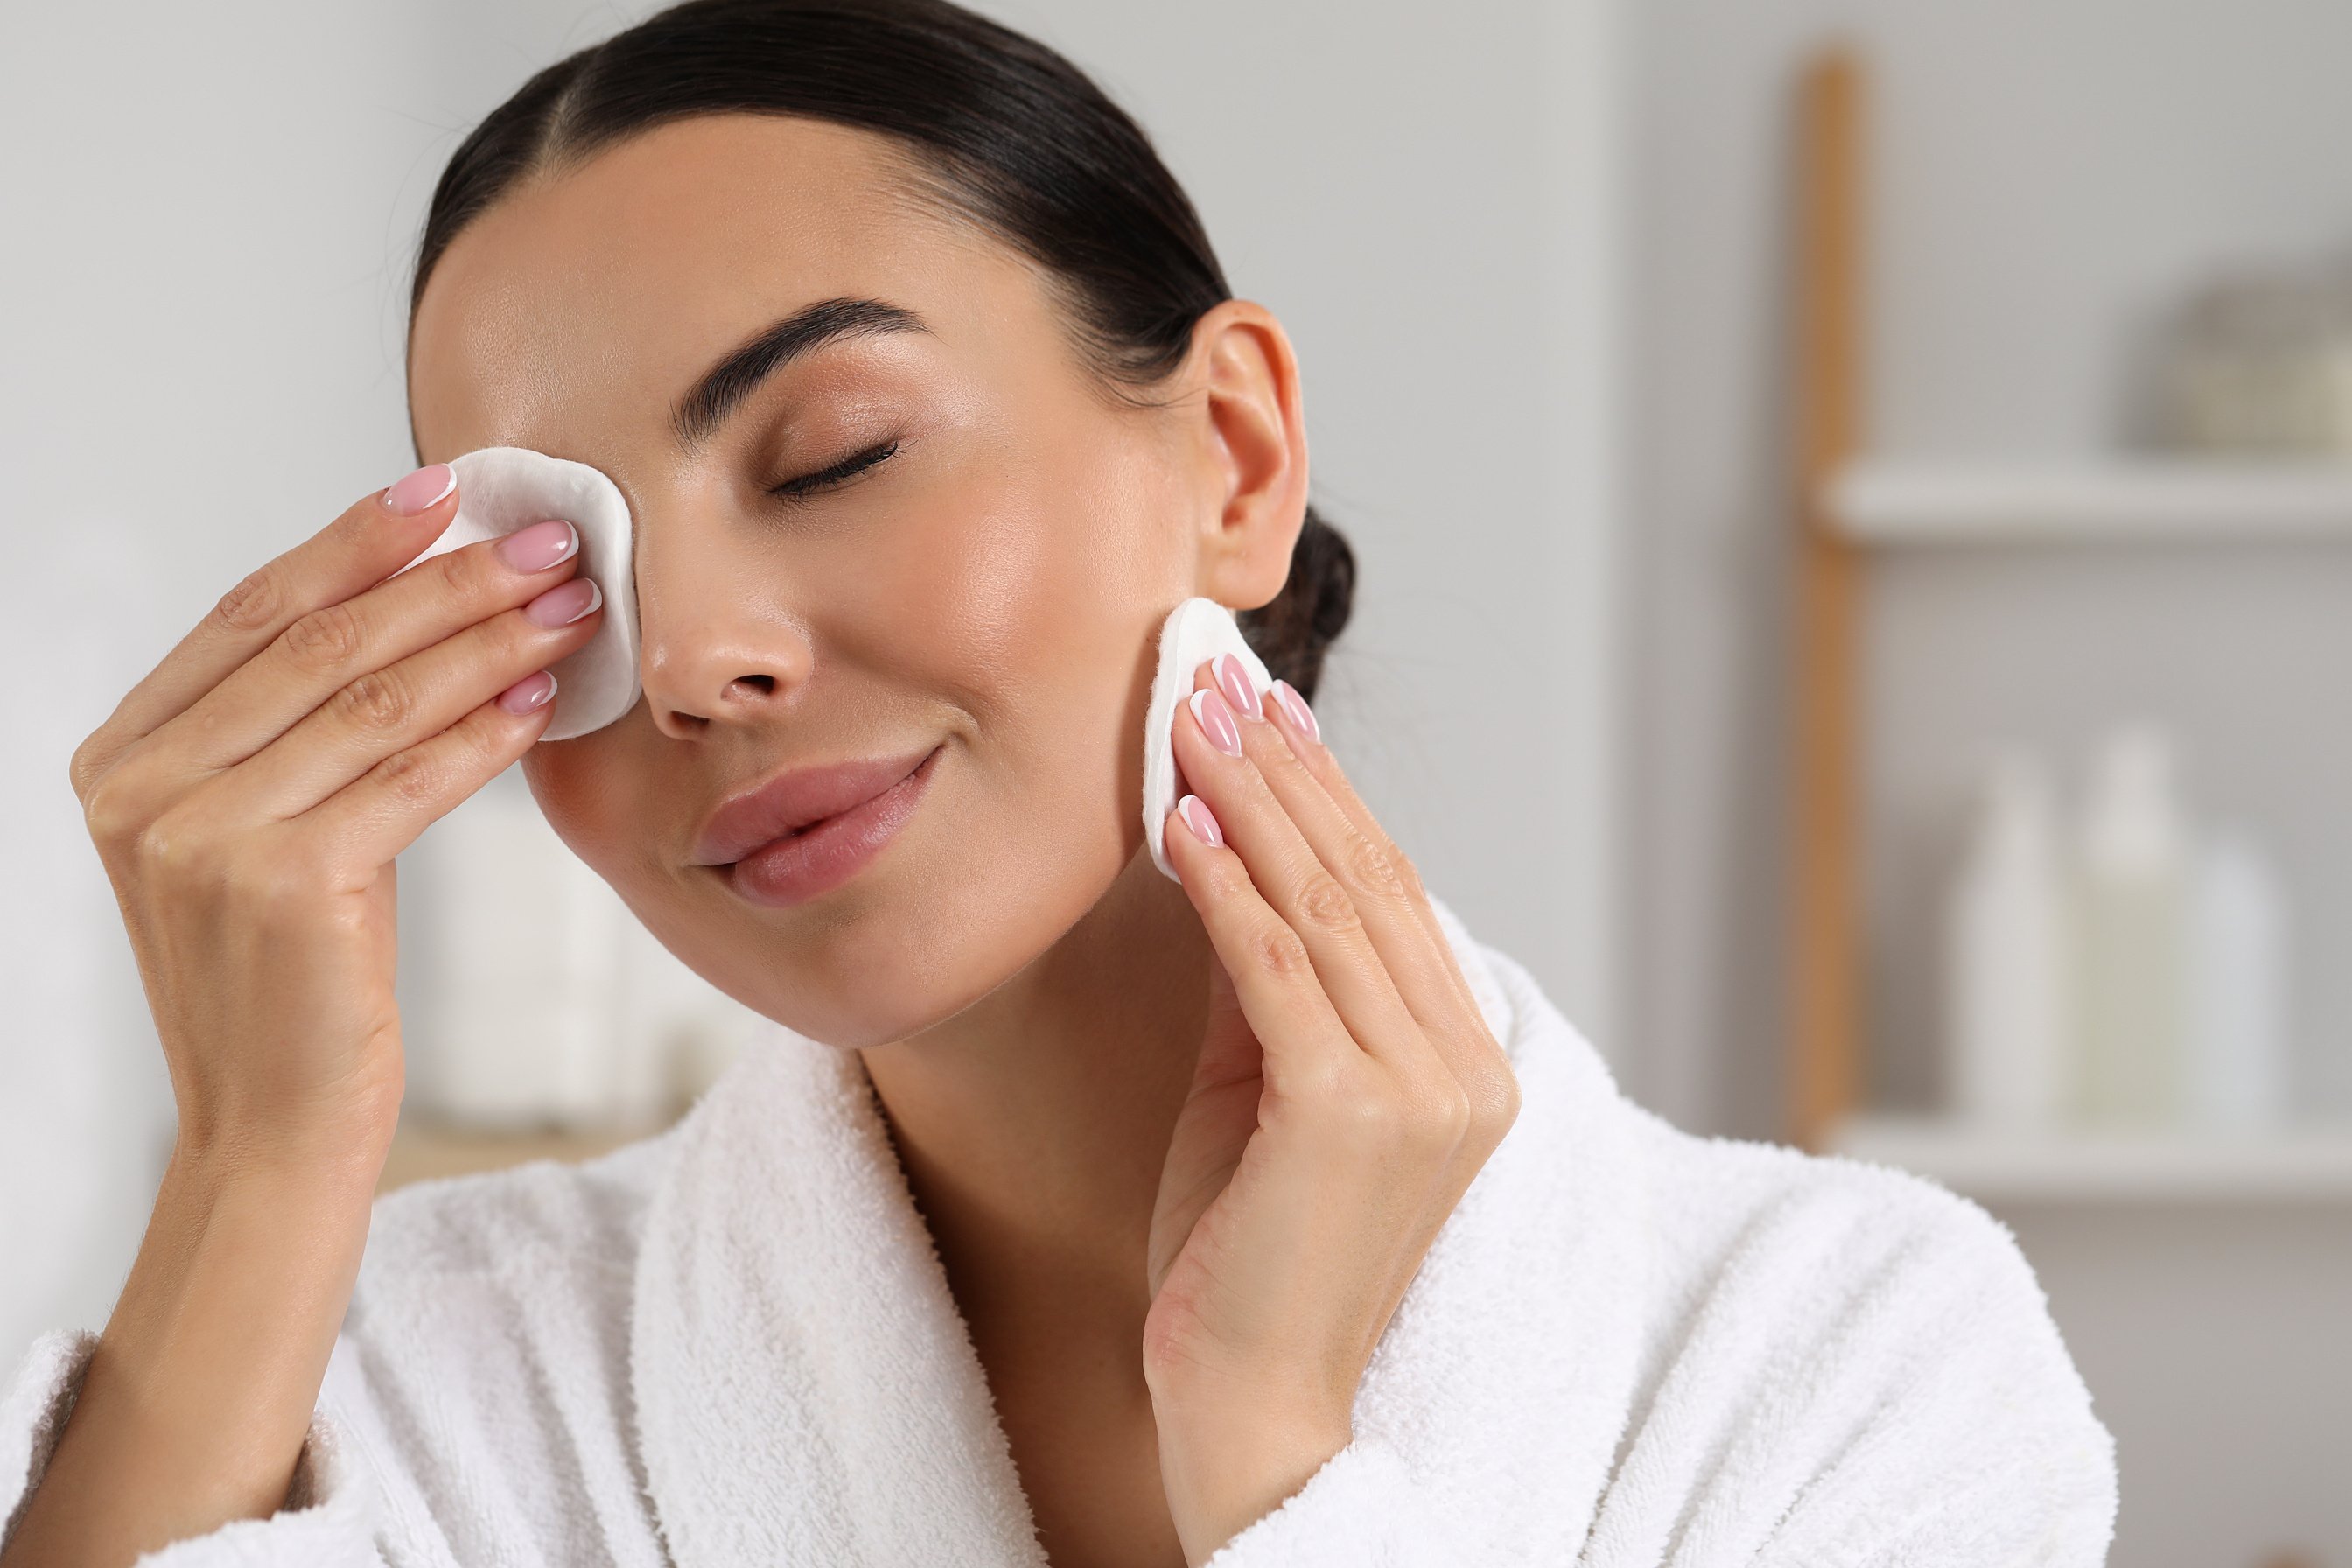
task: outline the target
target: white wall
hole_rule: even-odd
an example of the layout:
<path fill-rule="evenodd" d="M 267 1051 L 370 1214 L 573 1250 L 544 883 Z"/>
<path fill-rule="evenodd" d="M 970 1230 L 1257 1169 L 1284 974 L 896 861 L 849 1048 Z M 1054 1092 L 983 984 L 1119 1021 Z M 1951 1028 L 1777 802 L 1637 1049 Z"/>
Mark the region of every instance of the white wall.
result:
<path fill-rule="evenodd" d="M 128 951 L 64 778 L 67 754 L 129 686 L 239 576 L 405 468 L 397 308 L 418 214 L 455 139 L 532 69 L 639 11 L 563 0 L 334 5 L 233 0 L 195 7 L 145 7 L 132 26 L 107 9 L 54 4 L 12 11 L 0 57 L 0 140 L 15 242 L 0 257 L 0 468 L 17 539 L 60 553 L 23 562 L 26 613 L 0 629 L 23 691 L 0 751 L 0 966 L 12 1013 L 0 1048 L 0 1361 L 40 1325 L 101 1321 L 135 1244 L 168 1134 L 168 1098 Z M 1055 0 L 996 10 L 1067 50 L 1139 114 L 1202 206 L 1237 289 L 1276 309 L 1301 346 L 1317 498 L 1359 547 L 1362 608 L 1320 704 L 1374 803 L 1475 931 L 1525 960 L 1577 1019 L 1607 1043 L 1612 573 L 1610 521 L 1612 82 L 1608 0 L 1489 0 L 1434 29 L 1412 5 L 1257 5 L 1229 0 L 1181 7 Z"/>
<path fill-rule="evenodd" d="M 1785 407 L 1790 86 L 1801 58 L 1836 30 L 1862 43 L 1873 68 L 1871 415 L 1880 451 L 1936 456 L 2077 453 L 2122 437 L 2130 349 L 2154 310 L 2225 260 L 2294 256 L 2352 238 L 2351 5 L 2285 0 L 1648 0 L 1632 22 L 1632 446 L 1628 482 L 1628 963 L 1623 1048 L 1641 1097 L 1689 1125 L 1780 1135 L 1787 507 Z M 2306 919 L 2305 1009 L 2321 1079 L 2338 1085 L 2352 1031 L 2352 824 L 2341 808 L 2352 764 L 2339 689 L 2352 645 L 2352 554 L 2286 549 L 2216 556 L 1953 557 L 1894 563 L 1874 577 L 1870 639 L 1874 1047 L 1889 1098 L 1923 1098 L 1931 1026 L 1924 910 L 1970 754 L 1989 734 L 2013 729 L 2077 765 L 2085 727 L 2128 708 L 2155 707 L 2189 735 L 2192 776 L 2207 804 L 2254 817 L 2293 858 Z M 2340 1485 L 2352 1444 L 2350 1206 L 2007 1210 L 2121 1451 L 2120 1566 L 2252 1564 L 2263 1551 L 2299 1546 L 2323 1563 L 2352 1560 L 2352 1500 Z"/>

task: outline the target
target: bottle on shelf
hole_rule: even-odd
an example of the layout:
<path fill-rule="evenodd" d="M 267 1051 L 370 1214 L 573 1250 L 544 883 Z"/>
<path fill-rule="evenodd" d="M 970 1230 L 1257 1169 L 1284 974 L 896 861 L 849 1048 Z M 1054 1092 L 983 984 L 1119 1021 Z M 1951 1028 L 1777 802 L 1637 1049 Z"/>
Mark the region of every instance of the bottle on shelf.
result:
<path fill-rule="evenodd" d="M 2203 1126 L 2242 1131 L 2273 1124 L 2284 1115 L 2288 1096 L 2288 916 L 2277 871 L 2251 836 L 2241 829 L 2225 829 L 2210 836 L 2197 866 L 2192 918 L 2196 959 L 2188 1042 L 2187 1110 L 2189 1120 Z"/>
<path fill-rule="evenodd" d="M 2029 752 L 2011 747 L 1997 755 L 1986 776 L 1975 822 L 1945 910 L 1945 1051 L 1947 1103 L 1954 1118 L 1983 1127 L 2018 1128 L 2045 1125 L 2063 1114 L 2066 1094 L 2067 1032 L 2071 1014 L 2066 884 L 2053 788 L 2047 768 Z"/>
<path fill-rule="evenodd" d="M 2087 1121 L 2132 1123 L 2175 1122 L 2182 1111 L 2193 947 L 2190 918 L 2191 858 L 2170 740 L 2153 724 L 2133 724 L 2110 735 L 2095 762 L 2076 854 L 2073 951 L 2075 987 L 2076 1107 Z"/>

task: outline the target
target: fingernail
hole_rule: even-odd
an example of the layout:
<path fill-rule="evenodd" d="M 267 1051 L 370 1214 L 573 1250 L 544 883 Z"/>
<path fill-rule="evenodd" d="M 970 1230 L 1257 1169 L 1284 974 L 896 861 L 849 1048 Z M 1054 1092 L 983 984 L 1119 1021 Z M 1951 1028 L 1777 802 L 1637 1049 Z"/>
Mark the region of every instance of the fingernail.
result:
<path fill-rule="evenodd" d="M 1178 804 L 1177 812 L 1194 837 L 1209 847 L 1221 847 L 1224 841 L 1220 826 L 1205 803 L 1195 795 L 1188 794 Z"/>
<path fill-rule="evenodd" d="M 435 464 L 415 470 L 386 489 L 382 497 L 383 506 L 396 515 L 412 516 L 422 512 L 446 498 L 457 485 L 454 471 L 447 464 Z"/>
<path fill-rule="evenodd" d="M 1286 679 L 1276 679 L 1271 689 L 1276 699 L 1293 723 L 1311 740 L 1319 741 L 1319 725 L 1304 698 Z"/>
<path fill-rule="evenodd" d="M 552 520 L 533 524 L 506 536 L 496 546 L 497 554 L 513 569 L 527 574 L 547 569 L 571 556 L 577 548 L 578 533 L 567 521 Z"/>
<path fill-rule="evenodd" d="M 1215 746 L 1231 757 L 1239 758 L 1244 755 L 1238 726 L 1231 710 L 1213 689 L 1202 689 L 1194 692 L 1189 701 L 1197 723 Z"/>
<path fill-rule="evenodd" d="M 523 611 L 526 617 L 540 626 L 552 628 L 572 624 L 596 608 L 601 602 L 601 591 L 593 579 L 573 578 L 537 596 L 526 605 Z"/>
<path fill-rule="evenodd" d="M 519 715 L 530 712 L 551 700 L 556 689 L 556 679 L 551 671 L 541 670 L 519 681 L 500 694 L 497 700 L 499 705 L 509 712 Z"/>
<path fill-rule="evenodd" d="M 1247 673 L 1235 655 L 1227 652 L 1217 655 L 1212 661 L 1212 673 L 1225 699 L 1238 712 L 1253 720 L 1262 718 L 1260 700 Z"/>

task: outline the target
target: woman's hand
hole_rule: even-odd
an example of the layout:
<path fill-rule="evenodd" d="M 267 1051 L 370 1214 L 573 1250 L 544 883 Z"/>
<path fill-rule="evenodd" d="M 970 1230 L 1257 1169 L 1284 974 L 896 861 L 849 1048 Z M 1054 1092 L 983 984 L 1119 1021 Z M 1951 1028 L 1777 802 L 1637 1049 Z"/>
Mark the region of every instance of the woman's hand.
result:
<path fill-rule="evenodd" d="M 71 777 L 128 928 L 178 1099 L 182 1150 L 242 1153 L 369 1149 L 389 1136 L 403 1079 L 395 994 L 394 855 L 524 752 L 547 726 L 553 682 L 541 668 L 586 643 L 602 610 L 566 619 L 600 596 L 592 582 L 568 583 L 578 563 L 577 533 L 561 520 L 442 554 L 389 579 L 447 527 L 457 510 L 454 475 L 438 465 L 358 502 L 323 531 L 243 579 L 125 698 L 73 756 Z"/>
<path fill-rule="evenodd" d="M 1216 952 L 1209 1026 L 1165 1166 L 1150 1241 L 1151 1290 L 1144 1352 L 1169 1501 L 1189 1563 L 1196 1565 L 1291 1495 L 1350 1439 L 1352 1405 L 1365 1364 L 1436 1233 L 1517 1116 L 1519 1091 L 1507 1056 L 1486 1026 L 1412 866 L 1370 816 L 1322 742 L 1306 703 L 1284 682 L 1263 703 L 1230 654 L 1202 666 L 1173 735 L 1178 763 L 1194 789 L 1165 824 L 1168 850 Z"/>
<path fill-rule="evenodd" d="M 455 518 L 454 476 L 436 465 L 360 501 L 322 531 L 244 579 L 131 691 L 72 758 L 72 779 L 126 922 L 180 1107 L 179 1135 L 137 1261 L 81 1380 L 70 1418 L 0 1558 L 0 1565 L 114 1562 L 279 1508 L 287 1494 L 353 1282 L 403 1083 L 395 993 L 394 855 L 531 746 L 547 726 L 553 682 L 542 668 L 583 645 L 596 624 L 596 585 L 577 577 L 577 534 L 562 520 L 446 552 L 402 572 Z"/>

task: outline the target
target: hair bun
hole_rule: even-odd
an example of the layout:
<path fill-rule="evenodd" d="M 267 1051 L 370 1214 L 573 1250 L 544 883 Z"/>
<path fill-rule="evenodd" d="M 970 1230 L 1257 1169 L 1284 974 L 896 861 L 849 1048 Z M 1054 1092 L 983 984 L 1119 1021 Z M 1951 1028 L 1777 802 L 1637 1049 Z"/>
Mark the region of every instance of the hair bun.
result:
<path fill-rule="evenodd" d="M 1293 550 L 1288 575 L 1278 595 L 1265 605 L 1235 616 L 1250 644 L 1274 676 L 1286 680 L 1311 702 L 1316 693 L 1326 653 L 1348 625 L 1351 613 L 1356 577 L 1356 559 L 1343 534 L 1327 522 L 1310 503 Z"/>

